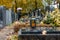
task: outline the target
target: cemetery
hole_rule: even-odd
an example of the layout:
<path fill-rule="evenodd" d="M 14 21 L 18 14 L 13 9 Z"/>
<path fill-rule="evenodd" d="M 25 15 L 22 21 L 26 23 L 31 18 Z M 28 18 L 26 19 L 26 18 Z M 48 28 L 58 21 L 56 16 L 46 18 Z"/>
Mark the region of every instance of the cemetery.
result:
<path fill-rule="evenodd" d="M 13 0 L 6 1 L 8 0 L 2 1 L 0 0 L 1 1 L 0 4 L 0 40 L 60 40 L 60 1 L 58 0 L 15 0 L 11 1 Z"/>

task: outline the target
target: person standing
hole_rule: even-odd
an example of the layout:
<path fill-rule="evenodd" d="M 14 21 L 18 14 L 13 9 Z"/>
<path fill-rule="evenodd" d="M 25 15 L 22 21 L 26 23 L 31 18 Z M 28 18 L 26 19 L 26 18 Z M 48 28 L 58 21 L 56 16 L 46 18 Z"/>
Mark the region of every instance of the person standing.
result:
<path fill-rule="evenodd" d="M 22 15 L 21 11 L 22 9 L 21 8 L 17 8 L 17 13 L 18 21 L 20 19 Z"/>

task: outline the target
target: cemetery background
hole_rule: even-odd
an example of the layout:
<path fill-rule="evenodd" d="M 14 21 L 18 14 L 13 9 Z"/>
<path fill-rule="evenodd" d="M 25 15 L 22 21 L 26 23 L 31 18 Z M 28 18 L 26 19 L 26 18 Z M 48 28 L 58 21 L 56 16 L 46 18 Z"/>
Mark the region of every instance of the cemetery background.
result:
<path fill-rule="evenodd" d="M 0 31 L 1 33 L 0 34 L 2 35 L 0 37 L 2 36 L 2 38 L 1 39 L 4 40 L 5 36 L 3 37 L 3 35 L 6 35 L 6 33 L 9 33 L 10 31 L 13 33 L 13 31 L 11 31 L 11 30 L 13 30 L 14 28 L 12 27 L 10 28 L 10 26 L 9 26 L 11 24 L 14 23 L 15 20 L 17 19 L 17 17 L 15 13 L 17 13 L 17 10 L 16 9 L 17 7 L 22 7 L 23 10 L 22 10 L 22 15 L 24 15 L 27 14 L 28 12 L 30 12 L 30 8 L 33 11 L 35 8 L 38 8 L 39 9 L 40 8 L 40 9 L 44 9 L 46 5 L 47 6 L 47 3 L 46 2 L 48 2 L 49 6 L 51 4 L 51 0 L 49 0 L 45 2 L 44 0 L 43 1 L 44 3 L 42 4 L 41 0 L 36 1 L 39 2 L 37 3 L 37 6 L 35 5 L 35 0 L 32 1 L 32 0 L 29 1 L 30 0 L 26 1 L 26 0 L 22 0 L 20 1 L 18 0 L 17 2 L 16 0 L 13 0 L 13 3 L 12 3 L 12 0 L 9 0 L 9 1 L 6 0 L 5 2 L 4 1 L 3 2 L 0 0 L 1 4 L 0 5 L 5 5 L 0 7 L 0 9 L 2 13 L 1 13 L 1 17 L 2 18 L 1 21 L 0 21 L 1 23 L 0 23 L 0 27 L 3 28 L 3 29 Z M 60 26 L 60 23 L 59 23 L 60 21 L 59 21 L 60 19 L 59 19 L 60 16 L 57 15 L 60 15 L 59 13 L 59 9 L 58 8 L 56 10 L 54 10 L 55 12 L 49 12 L 50 14 L 48 14 L 48 12 L 46 12 L 45 10 L 42 10 L 42 13 L 45 17 L 43 18 L 44 20 L 41 21 L 40 23 L 41 25 L 38 25 L 38 26 L 45 26 L 48 25 L 49 26 L 50 25 L 58 27 L 57 29 L 59 30 L 60 28 L 58 26 Z M 23 24 L 24 22 L 23 23 L 21 21 L 18 21 L 21 22 L 23 27 L 25 27 L 29 25 L 25 23 L 25 24 Z M 32 17 L 35 14 L 32 12 Z M 6 32 L 5 34 L 4 33 L 2 34 L 2 32 L 4 32 L 4 31 Z M 51 19 L 54 19 L 52 23 Z M 59 0 L 58 0 L 58 3 L 59 3 Z M 9 8 L 9 9 L 6 9 L 6 8 Z M 27 17 L 27 16 L 24 16 L 24 17 Z M 8 35 L 10 36 L 9 34 L 7 34 Z M 56 15 L 54 16 L 54 14 Z M 37 15 L 35 15 L 37 17 Z M 47 16 L 49 16 L 48 18 Z M 53 18 L 51 18 L 52 16 Z M 45 19 L 47 19 L 46 21 Z M 55 22 L 54 24 L 53 22 Z M 6 25 L 7 27 L 5 27 Z M 5 28 L 7 28 L 6 30 Z M 9 2 L 9 1 L 11 1 Z M 8 4 L 10 4 L 8 5 Z M 31 4 L 33 4 L 31 5 Z M 57 12 L 55 13 L 55 12 Z M 48 20 L 50 20 L 48 21 Z M 45 24 L 47 24 L 45 25 Z M 48 24 L 50 24 L 48 25 Z M 7 26 L 7 25 L 9 25 Z M 8 31 L 8 30 L 10 30 Z M 11 2 L 11 3 L 10 3 Z M 46 3 L 46 4 L 45 3 Z M 43 5 L 44 4 L 44 5 Z M 5 6 L 6 6 L 6 7 Z M 43 8 L 44 7 L 44 8 Z M 55 17 L 56 16 L 56 17 Z M 17 25 L 18 26 L 18 25 Z M 9 26 L 9 27 L 8 26 Z M 3 27 L 4 27 L 4 28 Z"/>

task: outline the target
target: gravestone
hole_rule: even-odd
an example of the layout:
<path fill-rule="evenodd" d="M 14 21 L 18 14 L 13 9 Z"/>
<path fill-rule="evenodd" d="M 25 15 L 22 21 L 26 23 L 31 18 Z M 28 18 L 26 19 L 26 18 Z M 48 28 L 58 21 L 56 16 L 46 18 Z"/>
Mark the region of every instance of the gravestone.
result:
<path fill-rule="evenodd" d="M 15 16 L 16 12 L 15 14 L 13 9 L 12 8 L 11 12 L 12 24 L 15 20 Z"/>
<path fill-rule="evenodd" d="M 11 9 L 7 10 L 6 11 L 6 25 L 8 25 L 12 23 L 11 11 Z"/>
<path fill-rule="evenodd" d="M 7 10 L 4 6 L 0 6 L 0 28 L 4 28 L 3 27 L 12 23 L 11 11 L 11 9 Z"/>
<path fill-rule="evenodd" d="M 6 21 L 6 16 L 5 18 L 6 14 L 6 8 L 4 6 L 0 6 L 0 27 L 1 29 L 4 25 L 5 27 Z"/>

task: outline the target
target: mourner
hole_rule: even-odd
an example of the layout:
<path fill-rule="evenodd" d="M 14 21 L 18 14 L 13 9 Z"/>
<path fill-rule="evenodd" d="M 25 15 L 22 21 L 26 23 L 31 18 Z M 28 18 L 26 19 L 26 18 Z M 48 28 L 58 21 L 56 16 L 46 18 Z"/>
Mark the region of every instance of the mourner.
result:
<path fill-rule="evenodd" d="M 22 12 L 21 14 L 21 12 L 22 8 L 17 8 L 17 11 L 18 21 L 21 17 Z"/>

